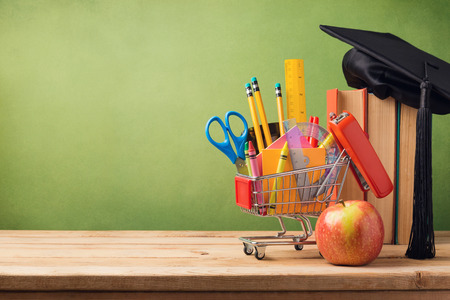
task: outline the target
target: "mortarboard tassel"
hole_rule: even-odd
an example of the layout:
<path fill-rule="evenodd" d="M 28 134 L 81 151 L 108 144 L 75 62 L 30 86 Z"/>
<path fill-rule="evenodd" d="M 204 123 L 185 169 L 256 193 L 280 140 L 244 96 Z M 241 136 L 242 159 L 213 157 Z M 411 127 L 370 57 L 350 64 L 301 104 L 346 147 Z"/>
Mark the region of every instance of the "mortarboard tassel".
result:
<path fill-rule="evenodd" d="M 407 257 L 415 259 L 420 259 L 433 258 L 435 254 L 432 199 L 432 141 L 431 143 L 432 115 L 429 103 L 429 97 L 431 89 L 431 84 L 428 80 L 427 71 L 427 63 L 425 63 L 425 79 L 421 84 L 420 107 L 417 114 L 416 133 L 415 168 L 414 181 L 413 218 L 408 248 L 406 252 Z"/>

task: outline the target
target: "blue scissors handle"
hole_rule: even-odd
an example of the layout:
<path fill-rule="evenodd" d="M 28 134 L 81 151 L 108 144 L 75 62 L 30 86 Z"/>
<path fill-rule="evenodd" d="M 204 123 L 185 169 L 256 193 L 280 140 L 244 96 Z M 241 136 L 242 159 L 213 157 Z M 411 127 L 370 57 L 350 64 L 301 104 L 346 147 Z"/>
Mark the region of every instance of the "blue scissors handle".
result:
<path fill-rule="evenodd" d="M 225 154 L 231 161 L 233 164 L 235 163 L 237 158 L 236 154 L 232 148 L 230 142 L 229 136 L 228 134 L 228 130 L 223 122 L 219 117 L 215 116 L 208 120 L 205 130 L 206 136 L 210 143 Z M 225 140 L 223 142 L 219 143 L 213 140 L 210 135 L 209 131 L 210 125 L 214 122 L 218 122 L 221 127 L 223 131 L 225 136 Z"/>
<path fill-rule="evenodd" d="M 245 160 L 245 154 L 244 150 L 245 142 L 247 141 L 248 129 L 248 125 L 244 117 L 239 113 L 235 111 L 230 111 L 226 113 L 225 118 L 225 123 L 228 130 L 236 148 L 238 158 L 239 157 Z M 244 125 L 244 129 L 243 133 L 239 136 L 237 136 L 232 132 L 230 124 L 229 119 L 232 115 L 236 116 L 240 118 Z"/>
<path fill-rule="evenodd" d="M 225 116 L 225 125 L 219 117 L 215 116 L 209 119 L 206 125 L 205 130 L 206 136 L 209 141 L 213 145 L 221 151 L 230 159 L 233 164 L 235 163 L 238 157 L 245 159 L 244 146 L 247 138 L 248 130 L 248 126 L 246 121 L 244 117 L 240 114 L 234 111 L 228 111 Z M 213 122 L 217 122 L 221 127 L 224 133 L 225 137 L 224 141 L 220 143 L 213 140 L 210 135 L 209 130 L 210 127 Z M 235 135 L 230 128 L 230 124 L 229 119 L 233 115 L 238 117 L 244 122 L 244 132 L 239 136 Z M 236 148 L 237 156 L 231 145 L 229 136 L 231 136 Z"/>

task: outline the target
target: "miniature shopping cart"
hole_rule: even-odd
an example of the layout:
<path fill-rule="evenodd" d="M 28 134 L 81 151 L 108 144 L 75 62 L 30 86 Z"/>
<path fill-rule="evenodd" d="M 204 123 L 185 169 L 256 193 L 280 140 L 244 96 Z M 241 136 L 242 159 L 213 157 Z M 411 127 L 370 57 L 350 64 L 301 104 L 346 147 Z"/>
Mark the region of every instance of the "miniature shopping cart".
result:
<path fill-rule="evenodd" d="M 236 205 L 241 206 L 242 212 L 261 217 L 276 217 L 279 221 L 282 231 L 273 236 L 262 236 L 240 237 L 244 245 L 244 253 L 250 255 L 255 251 L 255 256 L 259 261 L 265 257 L 265 248 L 270 245 L 293 245 L 296 250 L 302 250 L 304 244 L 315 244 L 315 241 L 306 241 L 314 233 L 308 217 L 317 217 L 332 203 L 336 203 L 339 199 L 342 187 L 346 177 L 349 165 L 351 160 L 344 150 L 339 155 L 334 163 L 319 166 L 264 176 L 254 177 L 239 174 L 235 176 L 236 198 Z M 303 233 L 299 235 L 287 235 L 283 218 L 296 219 L 301 225 Z"/>

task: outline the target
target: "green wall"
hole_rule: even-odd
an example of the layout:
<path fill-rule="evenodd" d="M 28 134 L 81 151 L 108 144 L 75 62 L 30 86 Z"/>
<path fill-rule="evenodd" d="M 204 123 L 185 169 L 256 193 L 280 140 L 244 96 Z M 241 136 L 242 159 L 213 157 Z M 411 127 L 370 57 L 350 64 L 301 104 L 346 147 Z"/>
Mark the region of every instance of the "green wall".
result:
<path fill-rule="evenodd" d="M 450 11 L 448 1 L 322 1 L 229 1 L 201 0 L 133 1 L 0 1 L 0 229 L 107 229 L 278 230 L 277 220 L 270 218 L 260 218 L 244 214 L 234 203 L 234 166 L 205 139 L 204 124 L 213 115 L 223 116 L 227 110 L 237 110 L 250 120 L 244 85 L 253 75 L 258 77 L 269 121 L 277 121 L 273 87 L 276 82 L 284 83 L 284 58 L 301 58 L 305 59 L 307 112 L 325 119 L 326 90 L 331 88 L 348 89 L 341 71 L 342 56 L 351 47 L 327 35 L 319 29 L 319 24 L 356 28 L 392 33 L 446 61 L 450 61 Z M 433 116 L 433 194 L 435 230 L 450 230 L 449 171 L 450 160 L 448 156 L 450 119 L 446 116 Z"/>

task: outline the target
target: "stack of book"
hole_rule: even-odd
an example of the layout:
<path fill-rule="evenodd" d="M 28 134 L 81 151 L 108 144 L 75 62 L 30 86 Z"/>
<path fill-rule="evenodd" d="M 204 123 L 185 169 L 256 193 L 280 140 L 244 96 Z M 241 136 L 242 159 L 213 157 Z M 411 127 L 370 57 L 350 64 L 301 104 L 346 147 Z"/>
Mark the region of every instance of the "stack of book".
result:
<path fill-rule="evenodd" d="M 357 199 L 366 200 L 373 204 L 381 214 L 385 228 L 385 243 L 408 244 L 412 221 L 413 201 L 414 167 L 416 120 L 417 110 L 408 106 L 400 104 L 392 97 L 382 100 L 372 94 L 368 94 L 366 89 L 340 91 L 335 89 L 327 91 L 327 116 L 332 112 L 338 115 L 345 110 L 353 114 L 362 128 L 367 134 L 371 143 L 394 185 L 394 191 L 384 198 L 376 198 L 370 191 L 362 192 L 354 176 L 348 176 L 341 193 L 341 198 L 346 200 Z M 408 145 L 408 147 L 400 147 L 400 145 Z"/>

